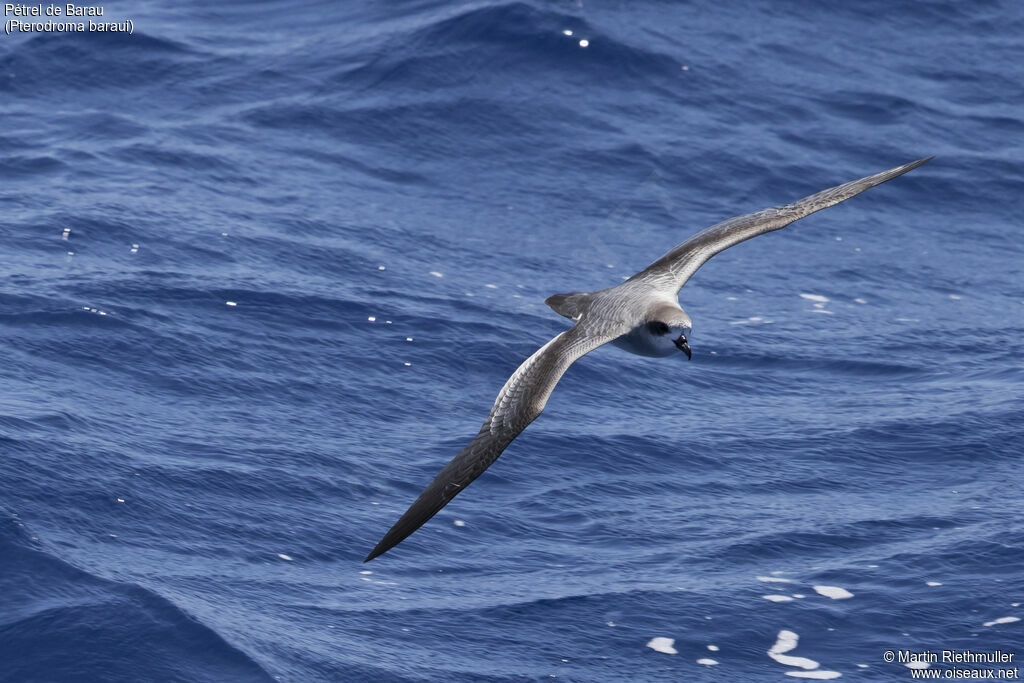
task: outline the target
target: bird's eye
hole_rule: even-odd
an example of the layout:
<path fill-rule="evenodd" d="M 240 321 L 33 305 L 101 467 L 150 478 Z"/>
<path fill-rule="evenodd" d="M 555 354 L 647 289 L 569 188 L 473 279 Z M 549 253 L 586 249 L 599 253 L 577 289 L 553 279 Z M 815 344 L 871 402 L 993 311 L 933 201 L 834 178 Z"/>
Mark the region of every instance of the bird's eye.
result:
<path fill-rule="evenodd" d="M 669 332 L 669 328 L 667 324 L 663 322 L 658 321 L 648 323 L 648 328 L 651 333 L 656 335 L 661 336 Z"/>

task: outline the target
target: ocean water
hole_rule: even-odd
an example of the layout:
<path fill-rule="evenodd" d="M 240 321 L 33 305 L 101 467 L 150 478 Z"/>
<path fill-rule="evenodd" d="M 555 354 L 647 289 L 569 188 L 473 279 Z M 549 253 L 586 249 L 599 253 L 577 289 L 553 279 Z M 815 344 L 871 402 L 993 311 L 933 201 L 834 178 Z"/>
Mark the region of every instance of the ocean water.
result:
<path fill-rule="evenodd" d="M 621 681 L 910 680 L 914 671 L 884 652 L 1013 652 L 1013 665 L 930 664 L 930 671 L 1011 667 L 1024 657 L 1024 366 L 1024 246 L 1024 9 L 1012 1 L 673 3 L 659 1 L 294 3 L 109 1 L 103 21 L 132 21 L 134 34 L 20 32 L 0 38 L 0 611 L 0 681 Z M 930 155 L 932 163 L 835 207 L 717 255 L 680 292 L 693 324 L 693 358 L 647 359 L 604 347 L 577 361 L 558 385 L 544 413 L 471 488 L 397 548 L 367 565 L 360 561 L 431 478 L 473 436 L 509 373 L 567 324 L 542 303 L 552 293 L 611 287 L 704 226 Z"/>

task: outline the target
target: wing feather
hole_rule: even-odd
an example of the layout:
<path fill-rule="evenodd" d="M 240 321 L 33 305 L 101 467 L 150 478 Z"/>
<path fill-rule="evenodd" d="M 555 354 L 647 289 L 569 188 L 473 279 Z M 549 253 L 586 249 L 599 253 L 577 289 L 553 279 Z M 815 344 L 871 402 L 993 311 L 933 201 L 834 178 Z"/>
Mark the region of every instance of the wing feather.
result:
<path fill-rule="evenodd" d="M 678 292 L 692 275 L 712 256 L 736 244 L 761 234 L 780 229 L 799 219 L 843 201 L 870 188 L 915 169 L 934 157 L 927 157 L 883 172 L 827 189 L 785 206 L 768 208 L 763 210 L 729 219 L 706 229 L 675 247 L 644 270 L 633 276 L 631 280 L 641 279 L 653 282 L 661 287 Z"/>
<path fill-rule="evenodd" d="M 364 560 L 369 561 L 389 550 L 414 532 L 438 512 L 494 462 L 511 442 L 542 412 L 553 389 L 566 370 L 575 360 L 610 340 L 609 336 L 588 331 L 580 324 L 553 338 L 521 364 L 501 389 L 488 416 L 476 437 L 446 465 Z"/>

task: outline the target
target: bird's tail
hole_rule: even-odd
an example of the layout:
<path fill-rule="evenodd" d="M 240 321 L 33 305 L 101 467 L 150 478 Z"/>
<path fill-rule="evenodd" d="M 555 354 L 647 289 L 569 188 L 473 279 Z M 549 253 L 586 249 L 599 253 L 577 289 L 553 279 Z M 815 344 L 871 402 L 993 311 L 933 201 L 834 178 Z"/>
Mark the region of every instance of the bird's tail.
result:
<path fill-rule="evenodd" d="M 591 301 L 591 293 L 572 292 L 574 293 L 556 294 L 546 298 L 545 303 L 559 314 L 572 320 L 578 320 L 581 315 L 590 307 Z"/>

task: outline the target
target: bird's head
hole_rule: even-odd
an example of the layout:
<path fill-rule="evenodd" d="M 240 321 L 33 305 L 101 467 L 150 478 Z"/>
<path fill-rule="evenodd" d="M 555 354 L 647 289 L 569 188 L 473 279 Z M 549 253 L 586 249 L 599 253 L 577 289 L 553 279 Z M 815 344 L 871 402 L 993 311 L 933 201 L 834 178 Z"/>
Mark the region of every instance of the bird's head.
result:
<path fill-rule="evenodd" d="M 692 356 L 688 341 L 692 328 L 692 324 L 688 315 L 679 306 L 665 305 L 656 308 L 649 317 L 647 328 L 651 335 L 658 340 L 664 339 L 666 345 L 670 343 L 677 349 L 685 354 L 689 360 Z"/>

